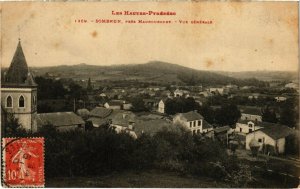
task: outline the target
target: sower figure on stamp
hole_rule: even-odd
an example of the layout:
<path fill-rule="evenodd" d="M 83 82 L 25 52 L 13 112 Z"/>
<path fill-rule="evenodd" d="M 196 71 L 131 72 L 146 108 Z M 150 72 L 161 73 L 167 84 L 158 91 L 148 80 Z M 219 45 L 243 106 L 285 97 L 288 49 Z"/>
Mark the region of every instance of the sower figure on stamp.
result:
<path fill-rule="evenodd" d="M 35 158 L 37 158 L 39 157 L 31 152 L 33 149 L 29 147 L 28 148 L 26 143 L 23 143 L 21 148 L 19 150 L 14 156 L 12 159 L 13 164 L 14 163 L 18 163 L 19 164 L 20 172 L 20 179 L 23 180 L 24 180 L 26 176 L 28 179 L 32 179 L 34 182 L 34 178 L 35 172 L 30 169 L 27 165 L 27 159 L 31 156 Z"/>

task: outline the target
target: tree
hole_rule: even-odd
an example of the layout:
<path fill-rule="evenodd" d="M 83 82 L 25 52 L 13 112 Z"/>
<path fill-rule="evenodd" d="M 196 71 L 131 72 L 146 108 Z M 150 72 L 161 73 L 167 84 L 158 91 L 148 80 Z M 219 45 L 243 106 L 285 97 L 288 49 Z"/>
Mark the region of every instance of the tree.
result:
<path fill-rule="evenodd" d="M 280 110 L 280 118 L 279 122 L 282 124 L 286 125 L 292 128 L 296 126 L 297 120 L 299 114 L 297 112 L 295 108 L 295 103 L 296 105 L 295 99 L 288 99 L 281 105 Z"/>
<path fill-rule="evenodd" d="M 177 97 L 173 99 L 167 99 L 165 103 L 165 112 L 168 114 L 172 115 L 178 113 L 182 113 L 200 109 L 200 105 L 193 99 L 195 98 L 190 97 L 186 98 L 182 97 Z"/>
<path fill-rule="evenodd" d="M 231 125 L 231 126 L 235 124 L 241 116 L 241 112 L 240 111 L 237 107 L 236 105 L 232 104 L 225 104 L 221 106 L 221 108 L 216 110 L 216 115 L 215 120 L 216 118 L 216 123 L 223 125 Z"/>
<path fill-rule="evenodd" d="M 213 109 L 209 106 L 208 105 L 204 105 L 199 108 L 199 112 L 204 118 L 207 122 L 211 124 L 214 123 L 215 117 L 215 113 Z"/>
<path fill-rule="evenodd" d="M 135 112 L 147 111 L 147 107 L 146 109 L 145 104 L 142 97 L 138 96 L 138 97 L 133 98 L 131 102 L 132 104 L 131 110 Z"/>
<path fill-rule="evenodd" d="M 91 82 L 91 79 L 89 77 L 87 87 L 87 91 L 92 91 L 93 89 Z"/>
<path fill-rule="evenodd" d="M 55 81 L 55 80 L 42 77 L 36 77 L 35 80 L 38 85 L 37 94 L 37 95 L 40 100 L 47 99 L 54 99 L 63 98 L 66 94 L 67 92 L 62 83 L 61 80 L 59 80 Z"/>
<path fill-rule="evenodd" d="M 278 120 L 277 119 L 276 114 L 274 110 L 269 110 L 271 109 L 267 106 L 263 111 L 262 109 L 262 121 L 267 122 L 273 123 L 277 123 Z"/>
<path fill-rule="evenodd" d="M 21 124 L 20 124 L 18 119 L 14 117 L 14 115 L 10 113 L 5 116 L 5 123 L 2 123 L 1 125 L 3 128 L 4 133 L 2 134 L 5 136 L 13 136 L 15 137 L 26 133 L 25 129 L 21 128 Z"/>

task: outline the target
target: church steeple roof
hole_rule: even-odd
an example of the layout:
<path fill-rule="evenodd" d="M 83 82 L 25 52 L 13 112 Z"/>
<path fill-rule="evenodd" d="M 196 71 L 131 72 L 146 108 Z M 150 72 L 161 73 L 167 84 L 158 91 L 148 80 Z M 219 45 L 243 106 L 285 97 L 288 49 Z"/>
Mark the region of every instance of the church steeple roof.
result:
<path fill-rule="evenodd" d="M 16 50 L 9 68 L 7 72 L 7 73 L 4 74 L 4 80 L 3 84 L 5 85 L 9 84 L 8 85 L 29 87 L 36 86 L 36 84 L 33 79 L 29 71 L 25 57 L 21 44 L 21 41 L 19 40 Z M 31 81 L 26 81 L 29 79 Z"/>

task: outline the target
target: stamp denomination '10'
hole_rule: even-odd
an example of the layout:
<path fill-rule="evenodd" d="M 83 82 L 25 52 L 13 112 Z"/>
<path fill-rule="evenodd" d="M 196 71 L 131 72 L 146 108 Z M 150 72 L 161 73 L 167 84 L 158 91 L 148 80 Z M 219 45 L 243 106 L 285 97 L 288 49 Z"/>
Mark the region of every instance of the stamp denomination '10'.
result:
<path fill-rule="evenodd" d="M 8 187 L 43 187 L 45 182 L 44 177 L 44 138 L 3 138 L 3 146 L 2 151 L 3 149 L 3 155 L 2 159 L 4 164 L 3 173 L 2 171 L 4 184 Z"/>

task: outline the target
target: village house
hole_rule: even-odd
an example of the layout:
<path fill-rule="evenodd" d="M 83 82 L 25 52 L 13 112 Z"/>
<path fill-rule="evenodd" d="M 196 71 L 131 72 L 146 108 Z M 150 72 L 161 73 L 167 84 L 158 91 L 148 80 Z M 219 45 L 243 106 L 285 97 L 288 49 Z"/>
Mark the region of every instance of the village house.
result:
<path fill-rule="evenodd" d="M 228 142 L 228 135 L 229 135 L 234 131 L 231 127 L 227 126 L 224 126 L 220 127 L 215 127 L 213 131 L 214 135 L 214 139 L 221 141 L 223 144 L 227 144 Z"/>
<path fill-rule="evenodd" d="M 173 96 L 172 92 L 169 91 L 169 90 L 165 90 L 161 92 L 160 96 L 163 97 L 172 98 Z"/>
<path fill-rule="evenodd" d="M 184 97 L 188 97 L 189 95 L 189 91 L 185 90 L 176 89 L 174 92 L 174 97 L 182 97 L 183 96 Z"/>
<path fill-rule="evenodd" d="M 236 91 L 240 88 L 236 85 L 229 84 L 224 87 L 224 88 L 228 90 L 230 92 Z"/>
<path fill-rule="evenodd" d="M 82 108 L 84 109 L 78 109 L 76 112 L 77 116 L 78 115 L 85 120 L 89 118 L 90 113 L 88 109 Z"/>
<path fill-rule="evenodd" d="M 251 120 L 244 120 L 240 119 L 236 124 L 236 126 L 234 130 L 236 133 L 240 134 L 245 135 L 261 128 L 261 126 L 255 125 L 258 123 Z"/>
<path fill-rule="evenodd" d="M 108 109 L 103 107 L 95 107 L 94 109 L 90 111 L 89 118 L 90 119 L 86 120 L 92 122 L 93 127 L 100 127 L 105 125 L 109 123 L 109 120 L 107 118 L 112 112 L 113 111 L 112 109 Z"/>
<path fill-rule="evenodd" d="M 210 97 L 214 95 L 210 92 L 208 91 L 202 91 L 204 92 L 200 92 L 199 95 L 205 97 Z"/>
<path fill-rule="evenodd" d="M 213 94 L 215 95 L 218 94 L 222 95 L 226 93 L 224 93 L 224 88 L 209 88 L 209 90 L 208 91 Z"/>
<path fill-rule="evenodd" d="M 54 128 L 61 132 L 64 131 L 68 131 L 72 130 L 79 129 L 83 131 L 85 130 L 85 123 L 81 117 L 72 112 L 57 112 L 53 113 L 45 113 L 37 114 L 37 119 L 36 117 L 38 129 L 46 125 L 50 125 L 54 126 Z"/>
<path fill-rule="evenodd" d="M 104 105 L 105 108 L 110 109 L 114 109 L 119 110 L 123 109 L 123 107 L 124 101 L 122 100 L 113 100 L 109 102 L 106 102 Z"/>
<path fill-rule="evenodd" d="M 289 136 L 295 134 L 295 131 L 284 125 L 272 124 L 269 123 L 268 125 L 261 125 L 264 127 L 260 129 L 246 135 L 246 149 L 250 151 L 250 146 L 249 144 L 254 140 L 258 142 L 259 146 L 259 151 L 261 151 L 265 153 L 269 153 L 280 154 L 285 153 L 286 139 Z"/>
<path fill-rule="evenodd" d="M 287 97 L 281 96 L 276 96 L 275 99 L 277 102 L 283 102 L 287 100 Z"/>
<path fill-rule="evenodd" d="M 204 120 L 203 116 L 198 113 L 195 111 L 189 111 L 191 112 L 183 113 L 179 113 L 174 116 L 173 120 L 173 124 L 178 124 L 182 126 L 188 130 L 191 131 L 192 134 L 195 134 L 206 133 L 213 130 L 213 129 L 212 125 L 211 125 Z"/>
<path fill-rule="evenodd" d="M 135 114 L 131 112 L 127 111 L 114 111 L 112 115 L 110 117 L 110 123 L 109 128 L 113 130 L 117 133 L 119 133 L 123 132 L 128 134 L 135 139 L 138 137 L 134 131 L 135 119 Z"/>
<path fill-rule="evenodd" d="M 139 138 L 142 134 L 144 134 L 153 135 L 158 132 L 164 129 L 167 130 L 175 131 L 179 131 L 181 129 L 177 126 L 173 125 L 171 121 L 169 120 L 158 118 L 150 118 L 153 117 L 153 113 L 152 115 L 144 116 L 140 116 L 135 119 L 135 122 L 134 131 Z"/>
<path fill-rule="evenodd" d="M 262 120 L 262 113 L 261 108 L 257 107 L 240 107 L 241 115 L 241 120 L 249 120 L 259 122 L 263 121 Z"/>
<path fill-rule="evenodd" d="M 161 99 L 158 104 L 158 112 L 163 114 L 167 112 L 165 112 L 166 110 L 165 111 L 166 102 L 167 98 L 163 99 Z"/>
<path fill-rule="evenodd" d="M 299 84 L 297 83 L 292 82 L 287 84 L 286 83 L 285 88 L 291 88 L 297 90 L 299 88 Z"/>
<path fill-rule="evenodd" d="M 249 100 L 258 99 L 260 95 L 259 93 L 254 93 L 248 96 L 248 98 Z"/>

